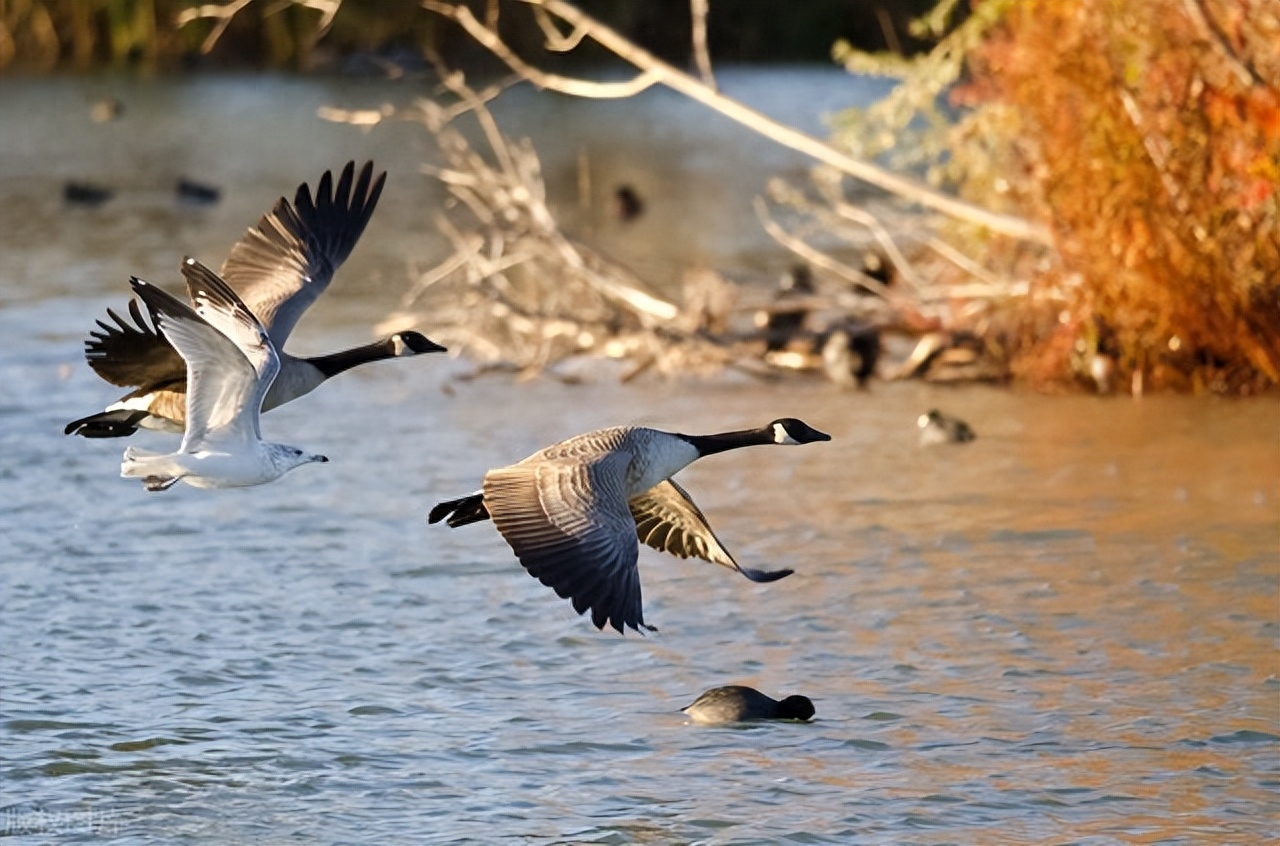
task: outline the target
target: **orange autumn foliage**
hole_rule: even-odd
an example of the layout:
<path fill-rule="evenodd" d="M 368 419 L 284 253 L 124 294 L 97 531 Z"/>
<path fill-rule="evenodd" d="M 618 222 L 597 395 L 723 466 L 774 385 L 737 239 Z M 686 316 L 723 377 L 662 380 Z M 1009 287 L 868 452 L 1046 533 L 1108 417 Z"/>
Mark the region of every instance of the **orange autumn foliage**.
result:
<path fill-rule="evenodd" d="M 1010 4 L 1001 27 L 970 57 L 977 90 L 1018 108 L 1027 160 L 1020 170 L 1036 183 L 1039 212 L 1049 215 L 1062 265 L 1054 278 L 1039 281 L 1066 290 L 1069 304 L 1050 330 L 1015 351 L 1014 371 L 1034 380 L 1072 372 L 1067 356 L 1107 355 L 1122 380 L 1138 375 L 1146 387 L 1250 393 L 1280 385 L 1280 4 L 1273 0 L 1020 0 Z"/>

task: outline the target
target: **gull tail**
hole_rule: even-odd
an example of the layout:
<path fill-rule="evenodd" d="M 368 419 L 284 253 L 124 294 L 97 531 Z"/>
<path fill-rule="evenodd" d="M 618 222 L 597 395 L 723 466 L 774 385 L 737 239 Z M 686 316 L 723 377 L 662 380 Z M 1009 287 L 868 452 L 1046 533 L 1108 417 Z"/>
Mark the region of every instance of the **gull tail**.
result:
<path fill-rule="evenodd" d="M 164 454 L 141 449 L 135 446 L 128 446 L 124 452 L 120 476 L 126 478 L 141 478 L 147 491 L 160 491 L 168 489 L 180 479 L 168 457 Z"/>

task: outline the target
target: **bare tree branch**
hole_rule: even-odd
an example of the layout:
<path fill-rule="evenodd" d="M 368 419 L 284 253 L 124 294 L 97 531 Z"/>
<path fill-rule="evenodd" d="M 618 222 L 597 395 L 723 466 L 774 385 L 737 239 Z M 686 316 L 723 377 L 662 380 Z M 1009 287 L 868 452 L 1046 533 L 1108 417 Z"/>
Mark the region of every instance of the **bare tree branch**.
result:
<path fill-rule="evenodd" d="M 754 202 L 754 210 L 766 233 L 780 244 L 811 264 L 871 293 L 886 299 L 891 299 L 891 293 L 885 285 L 861 272 L 835 259 L 788 232 L 769 214 L 767 206 L 761 198 L 757 197 Z"/>
<path fill-rule="evenodd" d="M 422 0 L 423 6 L 455 21 L 487 49 L 534 85 L 576 96 L 606 98 L 629 97 L 655 84 L 663 84 L 777 142 L 824 163 L 848 175 L 930 209 L 1012 237 L 1045 244 L 1053 243 L 1048 228 L 1019 217 L 995 213 L 933 190 L 917 182 L 847 156 L 825 142 L 776 121 L 714 90 L 709 86 L 657 58 L 563 0 L 520 0 L 544 9 L 575 28 L 585 30 L 592 39 L 642 71 L 638 76 L 624 83 L 601 83 L 544 73 L 520 59 L 495 31 L 485 26 L 464 6 L 437 0 Z"/>
<path fill-rule="evenodd" d="M 690 0 L 692 23 L 692 37 L 695 65 L 704 84 L 716 91 L 717 87 L 713 74 L 707 43 L 707 20 L 710 0 Z"/>
<path fill-rule="evenodd" d="M 1228 42 L 1225 35 L 1215 21 L 1208 16 L 1198 0 L 1183 0 L 1183 4 L 1188 16 L 1214 47 L 1232 72 L 1243 85 L 1251 86 L 1255 84 L 1266 85 L 1265 80 L 1251 67 L 1240 59 Z"/>
<path fill-rule="evenodd" d="M 209 3 L 183 10 L 175 17 L 175 25 L 179 28 L 197 20 L 212 19 L 216 21 L 213 28 L 201 45 L 201 52 L 209 53 L 237 15 L 256 0 L 230 0 L 222 4 Z M 331 25 L 344 0 L 278 0 L 267 9 L 266 14 L 274 14 L 292 4 L 319 11 L 321 16 L 317 31 L 317 36 L 322 36 Z"/>

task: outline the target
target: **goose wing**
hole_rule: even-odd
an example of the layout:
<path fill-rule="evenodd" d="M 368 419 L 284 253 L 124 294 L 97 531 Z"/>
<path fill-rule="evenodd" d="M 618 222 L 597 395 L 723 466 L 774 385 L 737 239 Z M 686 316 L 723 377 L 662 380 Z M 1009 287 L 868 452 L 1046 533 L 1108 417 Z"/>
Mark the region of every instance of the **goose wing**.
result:
<path fill-rule="evenodd" d="M 107 382 L 122 387 L 131 387 L 155 385 L 185 378 L 186 365 L 181 357 L 159 330 L 149 323 L 144 316 L 137 300 L 130 300 L 128 320 L 109 308 L 107 313 L 114 326 L 102 320 L 96 321 L 98 329 L 92 330 L 85 342 L 85 359 L 92 369 Z"/>
<path fill-rule="evenodd" d="M 682 487 L 668 479 L 629 500 L 629 508 L 635 524 L 635 530 L 640 541 L 660 551 L 667 552 L 682 558 L 696 557 L 737 571 L 752 581 L 765 582 L 777 580 L 793 573 L 790 569 L 771 571 L 751 569 L 740 566 L 716 536 L 701 511 Z"/>
<path fill-rule="evenodd" d="M 490 471 L 483 482 L 484 502 L 495 525 L 529 573 L 570 601 L 578 614 L 590 609 L 593 624 L 602 629 L 607 622 L 620 632 L 627 626 L 637 630 L 648 628 L 643 621 L 634 524 L 626 503 L 625 475 L 631 459 L 627 453 L 608 453 L 583 460 L 569 458 L 523 463 Z"/>
<path fill-rule="evenodd" d="M 306 309 L 326 290 L 336 269 L 349 255 L 364 230 L 378 202 L 386 177 L 385 171 L 373 179 L 371 162 L 366 163 L 355 178 L 353 162 L 347 163 L 334 187 L 331 172 L 326 171 L 320 180 L 314 198 L 306 183 L 298 187 L 293 204 L 283 197 L 232 249 L 220 273 L 267 329 L 274 344 L 280 349 Z"/>

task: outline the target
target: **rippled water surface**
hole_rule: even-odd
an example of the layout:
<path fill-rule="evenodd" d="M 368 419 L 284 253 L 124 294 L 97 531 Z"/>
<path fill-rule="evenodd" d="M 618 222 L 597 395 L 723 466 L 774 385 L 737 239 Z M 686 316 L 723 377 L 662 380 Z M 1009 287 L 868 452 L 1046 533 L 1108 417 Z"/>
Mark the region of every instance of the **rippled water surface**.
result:
<path fill-rule="evenodd" d="M 395 301 L 409 267 L 439 259 L 426 233 L 429 195 L 413 174 L 426 146 L 407 127 L 369 133 L 311 122 L 316 103 L 376 94 L 282 80 L 249 87 L 237 80 L 139 84 L 122 123 L 96 128 L 82 111 L 108 82 L 0 82 L 0 510 L 0 733 L 3 785 L 0 831 L 22 842 L 303 843 L 512 842 L 685 843 L 1259 843 L 1280 835 L 1280 508 L 1280 405 L 1273 399 L 1043 397 L 1002 390 L 876 384 L 869 393 L 840 393 L 820 381 L 768 386 L 737 380 L 670 383 L 455 381 L 468 366 L 441 356 L 368 366 L 265 418 L 265 435 L 327 453 L 332 460 L 254 490 L 148 492 L 116 476 L 122 443 L 63 438 L 61 426 L 116 397 L 80 360 L 82 336 L 105 306 L 124 302 L 130 272 L 174 285 L 177 260 L 188 252 L 215 262 L 276 195 L 351 157 L 378 156 L 396 177 L 352 263 L 295 336 L 303 353 L 357 341 Z M 700 461 L 680 477 L 744 565 L 795 568 L 794 577 L 758 586 L 716 567 L 641 550 L 646 618 L 661 630 L 647 637 L 598 632 L 524 572 L 488 523 L 453 531 L 424 522 L 434 501 L 474 490 L 483 472 L 581 430 L 628 421 L 697 433 L 756 425 L 789 414 L 834 434 L 831 444 L 741 451 Z M 690 725 L 678 710 L 707 687 L 734 682 L 815 699 L 814 723 L 712 728 Z M 652 186 L 723 181 L 727 197 L 758 191 L 695 154 L 654 156 Z M 710 135 L 727 146 L 752 144 L 720 126 L 689 127 L 684 105 L 658 97 L 641 114 L 685 128 L 643 139 L 669 154 Z M 968 419 L 980 436 L 966 447 L 920 450 L 913 418 L 935 404 Z M 742 260 L 752 238 L 710 222 L 659 259 L 674 264 L 693 254 Z M 228 197 L 212 210 L 175 209 L 164 191 L 183 169 L 225 186 Z M 60 207 L 60 181 L 75 175 L 122 186 L 116 201 L 94 212 Z M 836 76 L 739 78 L 767 103 L 789 101 L 786 86 L 849 85 Z M 558 103 L 550 118 L 579 130 L 565 145 L 610 142 L 586 105 Z M 550 133 L 531 97 L 511 117 L 530 134 Z M 670 197 L 680 214 L 711 199 Z"/>

